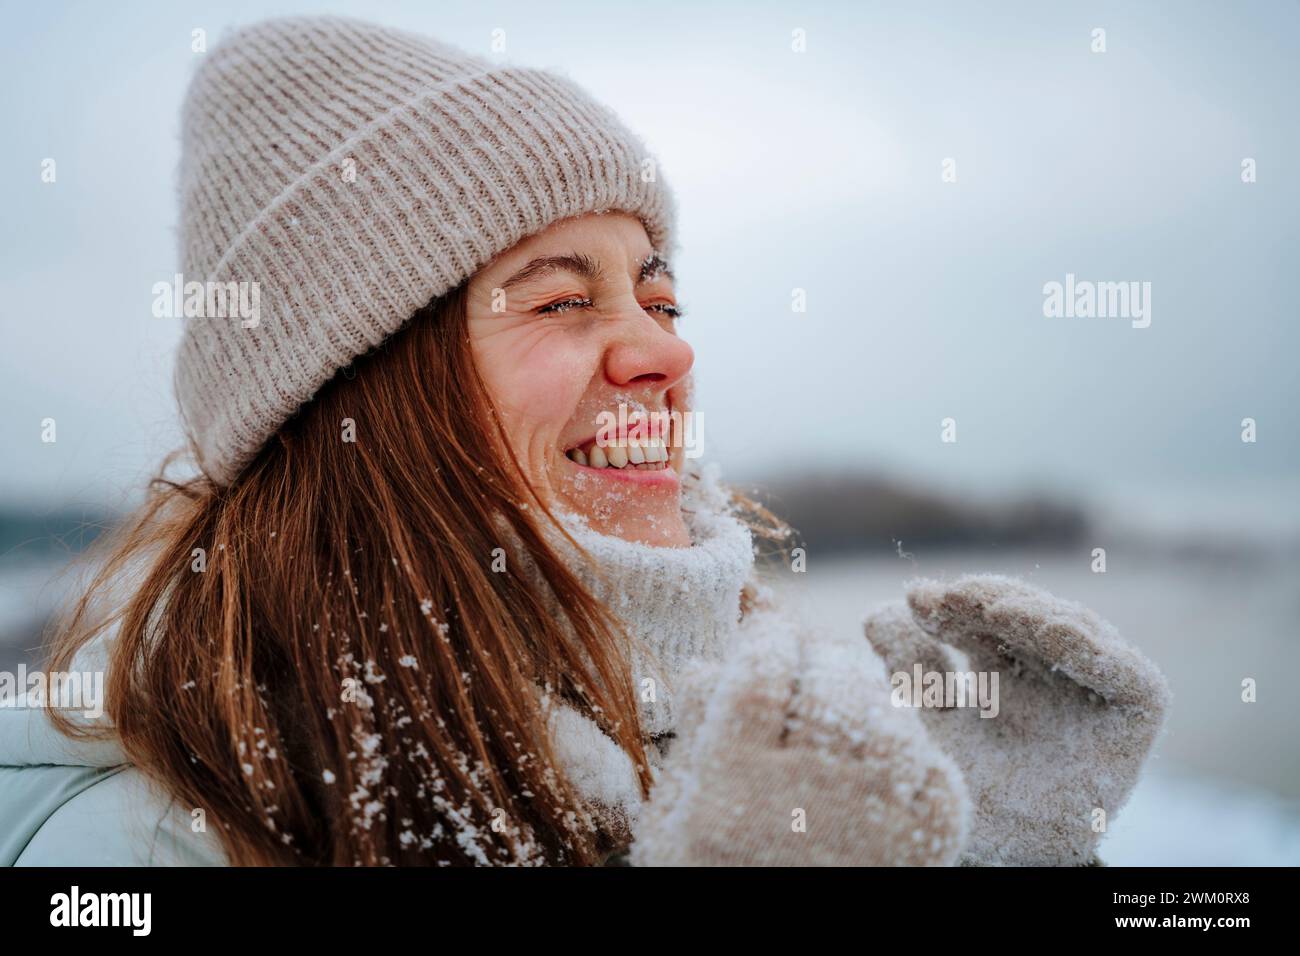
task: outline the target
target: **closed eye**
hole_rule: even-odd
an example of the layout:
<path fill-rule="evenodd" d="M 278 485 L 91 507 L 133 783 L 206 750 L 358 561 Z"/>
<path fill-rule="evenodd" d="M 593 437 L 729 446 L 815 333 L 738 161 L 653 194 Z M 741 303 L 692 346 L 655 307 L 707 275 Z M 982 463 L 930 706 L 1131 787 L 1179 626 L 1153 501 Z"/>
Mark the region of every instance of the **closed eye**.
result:
<path fill-rule="evenodd" d="M 553 314 L 565 312 L 575 309 L 584 308 L 590 308 L 593 304 L 591 300 L 586 298 L 570 298 L 553 303 L 536 309 L 537 314 Z"/>
<path fill-rule="evenodd" d="M 538 314 L 557 314 L 577 309 L 585 309 L 593 306 L 593 302 L 587 298 L 569 298 L 540 307 L 534 311 Z M 680 318 L 685 314 L 684 310 L 677 306 L 669 303 L 653 303 L 642 308 L 646 311 L 657 312 L 675 320 Z"/>
<path fill-rule="evenodd" d="M 673 319 L 679 319 L 685 314 L 684 310 L 677 306 L 669 303 L 653 303 L 643 307 L 647 311 L 656 311 Z"/>

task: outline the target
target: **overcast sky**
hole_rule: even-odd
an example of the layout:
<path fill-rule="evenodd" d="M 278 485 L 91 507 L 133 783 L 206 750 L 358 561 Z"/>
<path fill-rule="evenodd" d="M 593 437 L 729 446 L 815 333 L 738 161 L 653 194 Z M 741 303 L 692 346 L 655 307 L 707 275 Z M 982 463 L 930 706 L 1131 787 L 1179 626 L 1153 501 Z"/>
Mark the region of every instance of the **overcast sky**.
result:
<path fill-rule="evenodd" d="M 709 5 L 430 4 L 325 3 L 322 7 L 433 35 L 503 62 L 563 69 L 645 136 L 679 198 L 682 249 L 675 265 L 696 365 L 707 452 L 735 477 L 758 477 L 803 467 L 870 467 L 982 494 L 1042 484 L 1207 521 L 1295 521 L 1300 496 L 1296 358 L 1300 133 L 1300 9 L 1294 4 L 1000 4 L 995 12 L 969 4 Z M 211 44 L 232 24 L 314 8 L 307 4 L 8 4 L 0 44 L 0 95 L 5 133 L 0 165 L 3 254 L 0 258 L 0 496 L 11 502 L 123 502 L 178 437 L 169 377 L 178 324 L 151 316 L 151 285 L 174 274 L 179 102 L 200 55 L 190 52 L 191 29 L 206 28 Z M 1151 282 L 1151 326 L 1138 330 L 1125 318 L 1045 318 L 1042 287 L 1070 273 L 1082 280 Z M 1239 441 L 1244 416 L 1258 420 L 1258 443 Z M 58 442 L 40 442 L 40 421 L 56 418 Z M 940 442 L 941 419 L 956 419 L 957 443 Z M 40 182 L 42 159 L 57 160 L 57 183 Z M 1242 159 L 1256 160 L 1258 182 L 1241 183 Z M 807 312 L 791 311 L 793 289 L 806 289 Z M 791 51 L 793 30 L 806 30 L 806 53 Z M 496 28 L 505 30 L 506 54 L 489 49 Z M 1105 29 L 1106 52 L 1091 52 L 1096 27 Z M 956 182 L 941 181 L 946 158 L 955 160 Z"/>

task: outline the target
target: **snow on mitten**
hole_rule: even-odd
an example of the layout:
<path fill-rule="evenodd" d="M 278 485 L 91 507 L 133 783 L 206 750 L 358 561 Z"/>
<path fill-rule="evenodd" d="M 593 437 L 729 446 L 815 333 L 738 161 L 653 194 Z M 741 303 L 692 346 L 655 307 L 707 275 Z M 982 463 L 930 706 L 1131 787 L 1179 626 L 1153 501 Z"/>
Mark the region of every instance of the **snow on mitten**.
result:
<path fill-rule="evenodd" d="M 975 808 L 973 832 L 961 862 L 982 865 L 1091 865 L 1105 827 L 1127 800 L 1161 727 L 1171 692 L 1157 667 L 1122 638 L 1114 627 L 1089 610 L 1014 579 L 986 574 L 963 577 L 950 584 L 924 580 L 911 584 L 906 601 L 883 607 L 866 620 L 866 635 L 893 673 L 904 673 L 913 681 L 917 663 L 923 672 L 999 674 L 996 716 L 982 717 L 979 706 L 921 707 L 920 712 L 931 735 L 961 765 Z M 967 655 L 965 664 L 950 652 L 954 648 Z"/>
<path fill-rule="evenodd" d="M 635 865 L 938 865 L 953 863 L 966 839 L 969 807 L 964 784 L 956 765 L 929 740 L 918 715 L 891 707 L 880 662 L 865 644 L 806 638 L 789 622 L 765 613 L 765 626 L 743 629 L 724 661 L 696 665 L 678 692 L 683 704 L 675 742 L 635 829 L 630 861 Z"/>

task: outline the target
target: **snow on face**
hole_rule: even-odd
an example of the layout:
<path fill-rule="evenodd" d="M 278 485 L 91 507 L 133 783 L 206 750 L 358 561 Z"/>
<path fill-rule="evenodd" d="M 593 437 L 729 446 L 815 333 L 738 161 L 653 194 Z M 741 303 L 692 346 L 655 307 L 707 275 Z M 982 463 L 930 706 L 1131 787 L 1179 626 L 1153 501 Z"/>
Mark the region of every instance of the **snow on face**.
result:
<path fill-rule="evenodd" d="M 482 269 L 470 282 L 467 308 L 470 340 L 474 358 L 508 438 L 509 448 L 540 497 L 550 505 L 585 516 L 597 531 L 648 545 L 686 547 L 690 542 L 679 506 L 683 451 L 662 440 L 663 453 L 634 454 L 624 441 L 626 455 L 588 461 L 582 451 L 596 439 L 607 416 L 635 417 L 686 411 L 693 350 L 675 333 L 676 297 L 671 270 L 651 246 L 642 224 L 630 214 L 612 213 L 564 220 L 518 244 Z"/>

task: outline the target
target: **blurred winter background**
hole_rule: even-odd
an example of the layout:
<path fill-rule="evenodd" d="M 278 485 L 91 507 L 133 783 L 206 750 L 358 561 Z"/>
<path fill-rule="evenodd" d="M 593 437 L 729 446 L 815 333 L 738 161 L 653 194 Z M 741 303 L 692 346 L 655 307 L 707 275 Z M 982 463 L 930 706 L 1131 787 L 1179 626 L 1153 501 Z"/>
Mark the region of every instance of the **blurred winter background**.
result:
<path fill-rule="evenodd" d="M 804 533 L 809 570 L 778 578 L 829 629 L 849 634 L 872 605 L 898 596 L 907 577 L 984 570 L 1017 574 L 1098 610 L 1165 668 L 1177 696 L 1157 757 L 1102 848 L 1109 863 L 1271 864 L 1300 862 L 1300 757 L 1295 680 L 1300 670 L 1300 429 L 1296 429 L 1300 146 L 1300 8 L 1295 3 L 697 4 L 365 3 L 4 4 L 0 73 L 5 148 L 0 153 L 0 318 L 0 669 L 38 660 L 39 630 L 65 592 L 62 564 L 137 499 L 159 458 L 179 443 L 169 382 L 177 322 L 151 317 L 152 285 L 174 273 L 179 109 L 198 27 L 214 42 L 231 26 L 271 14 L 327 9 L 432 34 L 488 57 L 564 70 L 613 106 L 651 143 L 680 199 L 683 333 L 694 345 L 709 459 L 764 495 Z M 1045 319 L 1042 286 L 1070 273 L 1087 280 L 1152 282 L 1150 328 L 1134 329 L 1126 319 Z M 1258 702 L 1241 702 L 1242 679 L 1258 681 Z M 943 418 L 956 420 L 957 442 L 940 442 Z M 57 182 L 41 183 L 43 159 L 57 160 Z M 1240 440 L 1245 417 L 1257 420 L 1258 442 Z M 41 442 L 44 418 L 57 420 L 57 442 Z M 1244 158 L 1256 160 L 1258 182 L 1242 183 Z M 1090 570 L 1096 547 L 1107 549 L 1106 573 Z M 956 182 L 941 182 L 941 162 L 955 159 Z M 807 312 L 791 310 L 793 289 L 805 289 Z M 1092 53 L 1093 29 L 1105 29 L 1106 52 Z M 806 52 L 792 51 L 793 30 L 805 30 Z"/>

